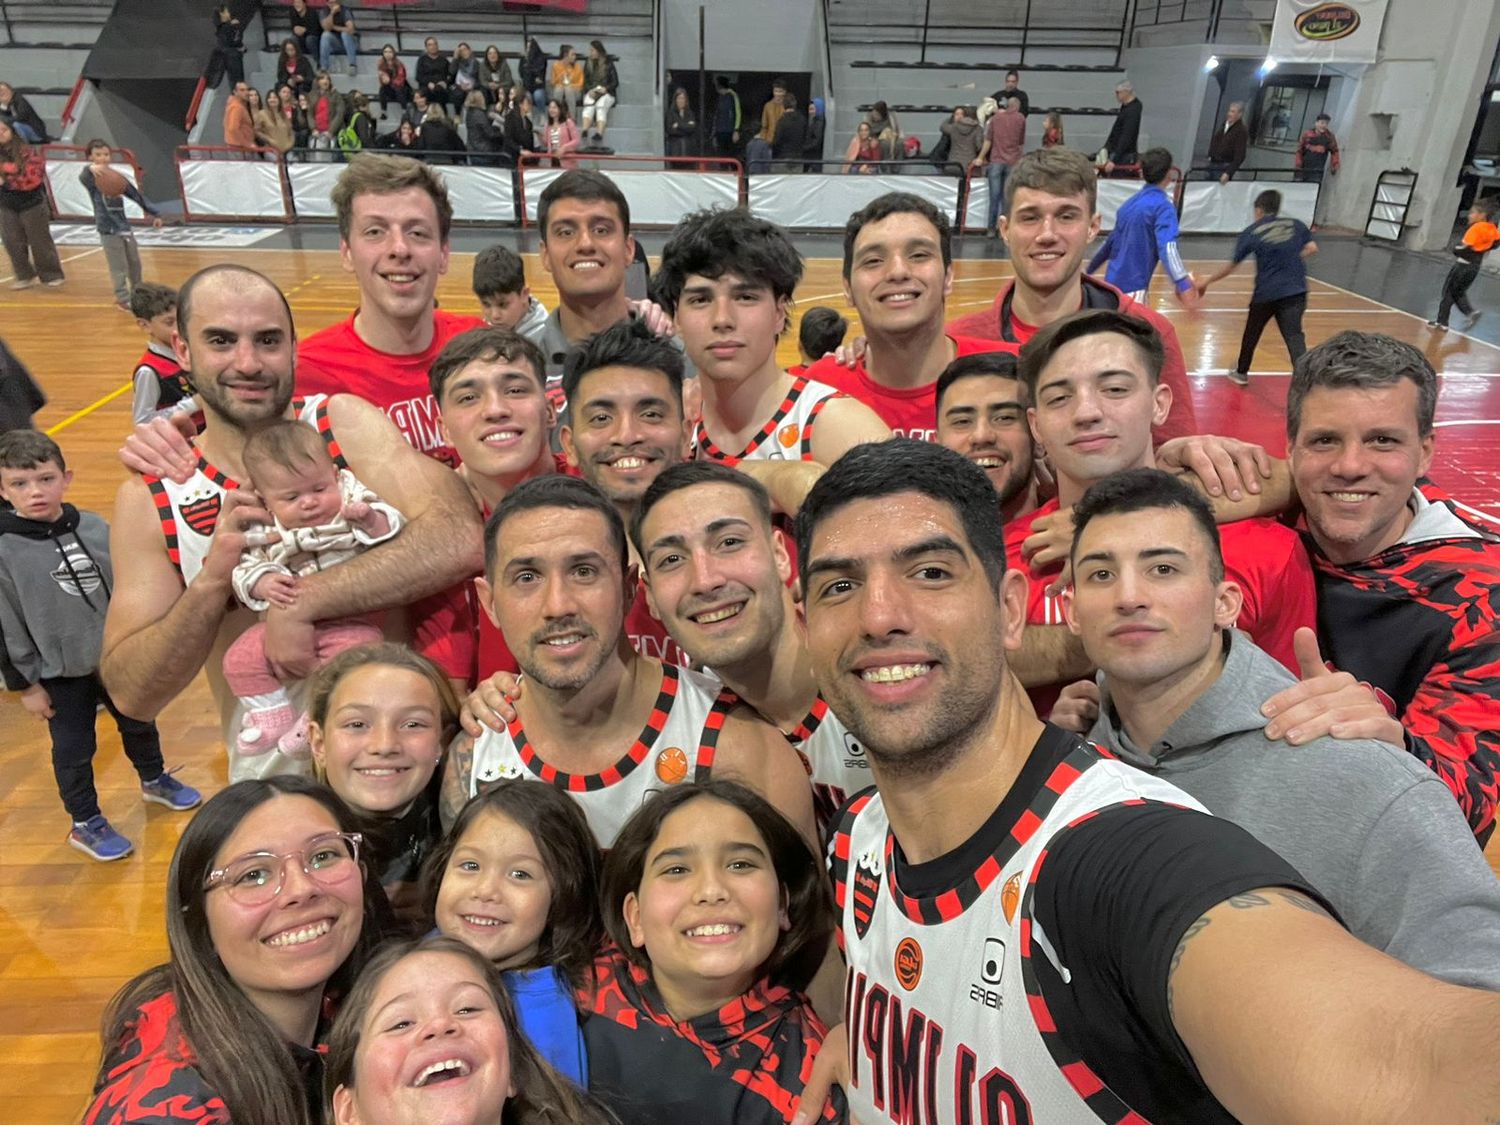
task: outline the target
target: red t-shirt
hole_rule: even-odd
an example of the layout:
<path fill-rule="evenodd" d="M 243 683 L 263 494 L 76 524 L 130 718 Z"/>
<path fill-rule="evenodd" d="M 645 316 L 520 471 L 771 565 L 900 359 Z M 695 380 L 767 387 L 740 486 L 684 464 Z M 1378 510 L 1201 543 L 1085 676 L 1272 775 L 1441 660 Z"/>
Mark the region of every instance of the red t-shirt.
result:
<path fill-rule="evenodd" d="M 863 358 L 852 368 L 840 366 L 833 357 L 823 357 L 806 368 L 805 377 L 832 386 L 871 407 L 897 436 L 934 440 L 936 423 L 936 381 L 912 388 L 891 388 L 875 382 L 867 373 Z M 996 351 L 1016 351 L 1015 347 L 998 344 L 993 340 L 968 337 L 951 332 L 948 337 L 955 344 L 957 356 Z"/>
<path fill-rule="evenodd" d="M 299 343 L 296 387 L 298 395 L 351 393 L 384 410 L 413 447 L 455 468 L 459 464 L 457 454 L 440 436 L 437 407 L 428 387 L 428 368 L 446 343 L 463 332 L 484 326 L 483 319 L 434 309 L 434 334 L 431 344 L 423 352 L 403 355 L 382 352 L 365 343 L 355 332 L 353 315 L 310 336 Z"/>
<path fill-rule="evenodd" d="M 1311 564 L 1299 536 L 1291 529 L 1269 519 L 1246 519 L 1218 526 L 1227 579 L 1235 583 L 1243 593 L 1243 604 L 1235 626 L 1250 634 L 1255 643 L 1297 675 L 1298 667 L 1293 647 L 1294 632 L 1301 626 L 1316 628 L 1316 592 Z M 1047 596 L 1044 587 L 1058 575 L 1061 566 L 1038 572 L 1032 569 L 1022 557 L 1022 546 L 1036 520 L 1060 510 L 1055 498 L 1004 526 L 1007 566 L 1023 571 L 1029 578 L 1027 624 L 1064 625 L 1061 597 Z M 1047 716 L 1063 684 L 1030 690 L 1038 715 Z"/>
<path fill-rule="evenodd" d="M 1172 438 L 1197 435 L 1199 431 L 1182 349 L 1171 323 L 1159 313 L 1098 279 L 1085 275 L 1082 279 L 1086 309 L 1111 308 L 1146 321 L 1156 328 L 1163 341 L 1166 354 L 1160 382 L 1172 389 L 1173 400 L 1167 420 L 1153 432 L 1157 445 Z M 1010 315 L 1008 326 L 1000 323 L 1002 312 L 1015 283 L 1009 282 L 1001 289 L 991 307 L 953 320 L 946 327 L 952 337 L 965 336 L 990 342 L 986 350 L 994 350 L 994 341 L 1014 344 L 1013 351 L 1030 340 L 1038 329 Z"/>

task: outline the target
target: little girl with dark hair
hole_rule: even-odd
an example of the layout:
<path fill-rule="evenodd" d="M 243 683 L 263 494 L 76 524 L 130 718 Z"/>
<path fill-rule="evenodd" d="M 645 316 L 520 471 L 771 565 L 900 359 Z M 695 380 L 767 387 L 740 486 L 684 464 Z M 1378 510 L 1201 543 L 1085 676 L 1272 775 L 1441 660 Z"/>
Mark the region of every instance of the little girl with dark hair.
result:
<path fill-rule="evenodd" d="M 823 868 L 798 831 L 759 795 L 735 782 L 712 781 L 678 787 L 650 798 L 622 829 L 605 861 L 603 896 L 604 924 L 615 943 L 596 960 L 585 1033 L 590 1059 L 590 1089 L 628 1125 L 690 1120 L 752 1125 L 782 1125 L 791 1120 L 826 1031 L 804 993 L 823 960 L 834 925 Z M 842 1093 L 837 1091 L 818 1121 L 841 1122 L 847 1118 Z"/>
<path fill-rule="evenodd" d="M 555 1068 L 581 1086 L 588 1082 L 588 1063 L 574 992 L 585 986 L 603 935 L 598 909 L 599 857 L 594 837 L 578 804 L 563 791 L 522 780 L 504 781 L 468 802 L 429 861 L 424 877 L 427 907 L 441 933 L 474 947 L 495 965 L 514 999 L 523 1031 Z"/>

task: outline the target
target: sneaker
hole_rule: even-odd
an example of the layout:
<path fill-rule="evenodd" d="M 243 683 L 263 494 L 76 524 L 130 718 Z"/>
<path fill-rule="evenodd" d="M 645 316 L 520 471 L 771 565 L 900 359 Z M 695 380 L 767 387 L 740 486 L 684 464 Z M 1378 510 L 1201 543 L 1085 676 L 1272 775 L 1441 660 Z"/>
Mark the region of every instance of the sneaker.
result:
<path fill-rule="evenodd" d="M 129 301 L 118 301 L 114 304 L 116 308 L 122 311 L 133 315 L 133 311 Z"/>
<path fill-rule="evenodd" d="M 1248 373 L 1242 372 L 1236 370 L 1232 370 L 1227 373 L 1229 380 L 1239 386 L 1245 387 L 1249 385 L 1249 378 Z"/>
<path fill-rule="evenodd" d="M 164 771 L 156 780 L 143 782 L 141 787 L 143 800 L 159 804 L 175 811 L 185 811 L 193 808 L 200 804 L 202 799 L 200 792 L 179 782 L 171 774 L 175 771 Z"/>
<path fill-rule="evenodd" d="M 134 850 L 131 842 L 116 832 L 102 814 L 93 817 L 83 824 L 75 823 L 68 837 L 69 845 L 100 861 L 111 861 L 127 857 Z"/>
<path fill-rule="evenodd" d="M 38 284 L 38 280 L 35 276 L 31 278 L 23 280 L 19 279 L 12 282 L 10 286 L 11 290 L 23 290 L 34 286 Z"/>
<path fill-rule="evenodd" d="M 1449 327 L 1447 324 L 1434 320 L 1428 321 L 1428 326 L 1432 328 L 1436 331 L 1443 332 L 1447 331 Z"/>
<path fill-rule="evenodd" d="M 1482 315 L 1481 311 L 1477 310 L 1469 315 L 1465 327 L 1466 330 L 1474 328 Z"/>
<path fill-rule="evenodd" d="M 65 278 L 60 277 L 44 281 L 44 285 L 48 287 L 61 287 L 65 282 Z"/>

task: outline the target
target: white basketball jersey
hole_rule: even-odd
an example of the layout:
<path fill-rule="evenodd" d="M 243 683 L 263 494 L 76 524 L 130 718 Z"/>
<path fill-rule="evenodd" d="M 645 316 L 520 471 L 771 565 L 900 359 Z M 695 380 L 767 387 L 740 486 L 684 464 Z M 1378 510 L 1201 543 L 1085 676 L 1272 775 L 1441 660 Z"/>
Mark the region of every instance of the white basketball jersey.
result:
<path fill-rule="evenodd" d="M 661 685 L 654 708 L 638 738 L 610 768 L 596 774 L 570 774 L 544 761 L 529 741 L 518 717 L 503 733 L 487 729 L 475 742 L 469 792 L 472 797 L 499 780 L 525 778 L 551 784 L 578 800 L 601 848 L 609 848 L 623 825 L 651 794 L 685 781 L 704 782 L 711 774 L 718 738 L 728 712 L 738 700 L 711 677 L 663 663 Z"/>
<path fill-rule="evenodd" d="M 184 484 L 148 475 L 144 479 L 155 503 L 169 558 L 178 570 L 185 585 L 192 583 L 202 569 L 226 494 L 240 484 L 206 460 L 200 453 L 195 474 Z M 220 671 L 225 647 L 245 628 L 254 623 L 255 616 L 237 604 L 230 612 L 242 618 L 242 627 L 232 632 L 223 629 L 207 662 L 209 682 L 220 708 L 221 731 L 228 755 L 228 775 L 231 782 L 280 774 L 309 774 L 311 766 L 305 760 L 291 759 L 274 748 L 258 755 L 242 755 L 235 750 L 235 738 L 242 726 L 243 708 L 229 691 Z M 348 467 L 330 427 L 326 411 L 327 395 L 315 395 L 292 400 L 297 419 L 318 429 L 330 455 L 340 470 Z M 302 684 L 290 686 L 294 702 L 300 706 Z"/>
<path fill-rule="evenodd" d="M 835 387 L 802 376 L 796 378 L 780 406 L 746 448 L 738 453 L 731 453 L 720 448 L 708 435 L 700 420 L 695 429 L 695 458 L 733 463 L 744 460 L 812 460 L 812 435 L 818 417 L 830 400 L 844 396 Z"/>
<path fill-rule="evenodd" d="M 196 472 L 186 483 L 180 484 L 168 479 L 148 475 L 144 478 L 155 502 L 169 556 L 187 585 L 191 583 L 200 571 L 208 552 L 225 496 L 229 490 L 239 487 L 239 483 L 208 462 L 200 452 Z M 330 428 L 326 410 L 327 395 L 314 395 L 291 402 L 298 420 L 313 426 L 319 431 L 332 458 L 341 470 L 348 467 Z"/>
<path fill-rule="evenodd" d="M 856 798 L 836 829 L 830 847 L 846 962 L 845 1008 L 852 1080 L 848 1092 L 851 1114 L 867 1125 L 888 1121 L 944 1125 L 1026 1125 L 1037 1123 L 1142 1122 L 1089 1068 L 1057 1033 L 1032 967 L 1033 957 L 1056 957 L 1032 915 L 1034 885 L 1047 849 L 1060 833 L 1110 806 L 1151 801 L 1202 809 L 1177 788 L 1080 744 L 1061 761 L 999 849 L 959 885 L 929 899 L 910 898 L 896 884 L 891 860 L 893 843 L 881 797 L 875 790 Z"/>
<path fill-rule="evenodd" d="M 795 730 L 783 732 L 801 757 L 812 783 L 816 818 L 820 833 L 826 832 L 835 814 L 846 802 L 849 797 L 874 783 L 863 746 L 829 708 L 820 694 L 808 714 Z"/>

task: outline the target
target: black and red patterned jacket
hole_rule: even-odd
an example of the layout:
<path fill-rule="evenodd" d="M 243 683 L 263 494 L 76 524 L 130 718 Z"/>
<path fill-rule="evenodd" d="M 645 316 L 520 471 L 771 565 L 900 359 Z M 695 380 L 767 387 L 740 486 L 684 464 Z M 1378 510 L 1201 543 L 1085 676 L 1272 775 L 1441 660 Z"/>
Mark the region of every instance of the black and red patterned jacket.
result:
<path fill-rule="evenodd" d="M 588 1049 L 590 1090 L 627 1125 L 698 1122 L 732 1123 L 736 1125 L 783 1125 L 790 1120 L 827 1030 L 803 994 L 762 981 L 722 1009 L 679 1024 L 670 1016 L 646 969 L 635 965 L 612 945 L 595 960 L 592 989 L 579 991 L 580 1006 L 588 1017 L 583 1028 Z M 835 1090 L 835 1100 L 817 1121 L 842 1124 L 847 1118 L 841 1090 Z"/>
<path fill-rule="evenodd" d="M 196 1125 L 231 1125 L 228 1107 L 199 1070 L 195 1054 L 185 1038 L 177 1016 L 175 995 L 168 991 L 142 1004 L 121 1042 L 107 1045 L 101 1078 L 93 1102 L 84 1117 L 84 1125 L 166 1125 L 170 1123 L 192 1123 Z M 321 1113 L 322 1054 L 305 1046 L 291 1045 L 294 1060 L 303 1075 L 316 1120 Z"/>
<path fill-rule="evenodd" d="M 1319 632 L 1329 662 L 1375 688 L 1388 708 L 1405 726 L 1408 750 L 1428 765 L 1453 791 L 1481 843 L 1493 830 L 1500 791 L 1500 538 L 1461 518 L 1448 497 L 1424 481 L 1419 488 L 1418 510 L 1403 541 L 1366 560 L 1349 564 L 1333 564 L 1307 538 L 1318 586 Z"/>

